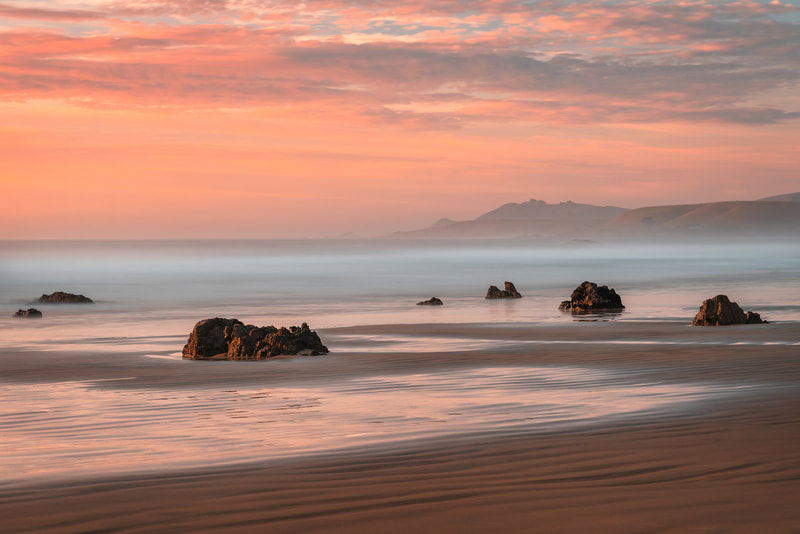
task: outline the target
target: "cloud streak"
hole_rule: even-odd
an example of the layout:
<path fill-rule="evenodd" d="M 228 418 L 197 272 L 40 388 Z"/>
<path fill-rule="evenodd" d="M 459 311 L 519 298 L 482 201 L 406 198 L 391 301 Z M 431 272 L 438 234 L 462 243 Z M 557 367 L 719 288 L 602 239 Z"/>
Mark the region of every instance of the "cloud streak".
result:
<path fill-rule="evenodd" d="M 41 9 L 36 7 L 23 7 L 0 3 L 0 20 L 5 19 L 24 19 L 34 21 L 50 21 L 71 22 L 95 20 L 104 18 L 104 14 L 91 11 L 70 9 L 70 10 Z"/>
<path fill-rule="evenodd" d="M 408 2 L 313 0 L 303 4 L 238 0 L 191 0 L 176 2 L 144 1 L 95 4 L 95 11 L 77 10 L 55 1 L 50 11 L 26 3 L 0 4 L 0 20 L 29 21 L 29 25 L 8 25 L 0 34 L 0 98 L 13 101 L 56 98 L 84 105 L 123 107 L 219 108 L 298 105 L 320 114 L 333 107 L 352 111 L 353 116 L 423 128 L 450 128 L 488 120 L 520 120 L 569 123 L 616 121 L 718 121 L 742 124 L 767 124 L 796 119 L 798 110 L 756 100 L 761 94 L 796 85 L 800 76 L 800 28 L 787 16 L 798 10 L 791 6 L 749 2 L 679 3 L 655 1 L 595 2 Z M 94 31 L 76 31 L 73 22 L 95 22 Z M 449 113 L 430 110 L 436 104 L 448 107 Z M 44 21 L 61 26 L 38 27 Z"/>

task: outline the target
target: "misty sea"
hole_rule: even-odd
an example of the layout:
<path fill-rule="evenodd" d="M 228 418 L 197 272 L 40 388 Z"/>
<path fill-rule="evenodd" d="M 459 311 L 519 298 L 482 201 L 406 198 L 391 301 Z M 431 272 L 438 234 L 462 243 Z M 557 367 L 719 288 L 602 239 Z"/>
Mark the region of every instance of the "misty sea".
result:
<path fill-rule="evenodd" d="M 207 317 L 235 317 L 249 324 L 280 326 L 307 322 L 313 329 L 372 324 L 457 323 L 546 323 L 575 320 L 556 308 L 584 279 L 614 288 L 622 297 L 627 310 L 612 319 L 620 321 L 690 321 L 703 300 L 721 293 L 772 321 L 800 321 L 800 243 L 779 243 L 662 245 L 573 243 L 545 246 L 523 241 L 477 241 L 451 242 L 384 240 L 303 240 L 299 241 L 137 241 L 95 242 L 0 242 L 0 293 L 2 345 L 8 348 L 107 350 L 135 350 L 166 354 L 179 352 L 194 323 Z M 34 302 L 41 294 L 56 291 L 79 293 L 94 299 L 95 305 L 42 305 Z M 483 298 L 489 285 L 501 286 L 507 280 L 514 282 L 524 299 L 486 302 Z M 45 313 L 44 321 L 20 321 L 10 316 L 16 309 L 35 305 Z M 443 307 L 414 306 L 416 302 L 435 296 L 444 299 Z"/>
<path fill-rule="evenodd" d="M 68 377 L 27 378 L 36 374 L 0 377 L 0 429 L 4 437 L 0 481 L 227 464 L 425 437 L 615 417 L 745 391 L 748 384 L 662 383 L 608 369 L 561 366 L 475 364 L 471 367 L 384 374 L 381 370 L 337 380 L 262 385 L 233 378 L 254 369 L 269 376 L 266 363 L 181 361 L 181 351 L 196 321 L 212 317 L 235 317 L 248 324 L 286 326 L 306 322 L 321 334 L 334 355 L 492 350 L 499 342 L 455 336 L 429 337 L 336 333 L 336 328 L 372 325 L 561 325 L 590 320 L 638 323 L 677 323 L 688 326 L 702 301 L 721 292 L 773 323 L 800 321 L 800 247 L 795 243 L 704 244 L 676 245 L 573 243 L 543 245 L 525 241 L 302 240 L 298 241 L 196 241 L 0 242 L 0 357 L 10 359 L 50 353 L 77 361 Z M 621 314 L 577 318 L 557 308 L 584 279 L 614 287 L 627 307 Z M 277 361 L 283 375 L 301 378 L 330 364 L 331 357 Z M 109 360 L 140 362 L 106 379 L 75 379 L 75 372 Z M 39 296 L 58 290 L 92 297 L 94 305 L 36 304 Z M 499 301 L 484 300 L 487 287 L 512 280 L 524 298 Z M 181 384 L 179 378 L 160 386 L 151 378 L 162 370 L 174 377 L 193 373 L 194 385 Z M 15 309 L 40 308 L 43 319 L 12 318 Z M 432 295 L 443 299 L 444 306 L 415 306 Z M 149 386 L 131 382 L 138 372 L 150 373 Z M 211 380 L 222 370 L 229 380 Z"/>

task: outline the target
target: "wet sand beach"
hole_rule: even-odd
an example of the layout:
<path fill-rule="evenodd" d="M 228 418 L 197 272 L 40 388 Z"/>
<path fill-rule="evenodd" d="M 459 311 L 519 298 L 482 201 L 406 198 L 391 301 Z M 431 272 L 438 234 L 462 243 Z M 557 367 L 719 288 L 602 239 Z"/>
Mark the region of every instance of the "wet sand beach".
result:
<path fill-rule="evenodd" d="M 6 398 L 5 426 L 7 470 L 0 485 L 0 516 L 8 532 L 172 532 L 176 531 L 293 532 L 580 532 L 796 532 L 800 521 L 800 411 L 800 324 L 790 323 L 749 327 L 693 328 L 674 322 L 547 325 L 513 324 L 392 325 L 339 328 L 320 332 L 334 350 L 329 356 L 261 362 L 190 362 L 166 355 L 4 351 L 0 355 L 0 385 L 31 394 L 29 399 L 18 397 L 18 413 L 38 402 L 51 403 L 49 409 L 13 418 Z M 119 439 L 119 447 L 108 446 L 97 463 L 95 438 L 57 415 L 58 387 L 79 388 L 89 413 L 104 425 L 98 432 Z M 206 442 L 191 444 L 184 432 L 198 432 L 198 410 L 180 404 L 204 395 L 218 404 L 203 406 L 203 413 L 226 410 L 242 397 L 223 428 L 210 419 L 210 431 L 251 424 L 225 456 L 225 445 L 198 433 Z M 299 430 L 312 425 L 296 450 L 259 441 L 252 437 Z M 166 443 L 162 448 L 135 450 L 153 444 L 135 439 L 143 434 Z M 281 390 L 289 395 L 286 407 L 262 391 Z M 268 421 L 255 425 L 262 410 L 275 410 Z M 50 433 L 25 426 L 36 417 L 41 428 L 51 427 Z M 174 427 L 176 434 L 152 434 L 157 427 Z M 44 450 L 48 440 L 64 444 L 59 451 Z M 184 446 L 186 459 L 164 453 Z M 346 428 L 371 430 L 361 436 L 349 436 Z M 110 416 L 90 403 L 110 403 Z M 417 399 L 417 405 L 396 405 L 399 398 Z M 12 463 L 30 470 L 8 474 Z M 289 393 L 306 395 L 299 405 Z M 208 448 L 208 462 L 197 452 Z M 50 459 L 52 472 L 41 466 Z"/>

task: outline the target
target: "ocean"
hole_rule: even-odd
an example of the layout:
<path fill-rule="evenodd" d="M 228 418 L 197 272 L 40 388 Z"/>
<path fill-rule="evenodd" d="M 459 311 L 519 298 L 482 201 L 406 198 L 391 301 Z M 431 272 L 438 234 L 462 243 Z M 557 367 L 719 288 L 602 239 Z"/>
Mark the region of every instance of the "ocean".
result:
<path fill-rule="evenodd" d="M 195 322 L 208 317 L 235 317 L 249 324 L 285 326 L 307 322 L 313 329 L 372 324 L 457 323 L 557 323 L 579 319 L 556 309 L 584 279 L 615 288 L 626 306 L 624 313 L 606 318 L 618 321 L 691 321 L 703 300 L 721 293 L 770 321 L 800 321 L 800 245 L 794 242 L 729 245 L 693 244 L 684 246 L 576 244 L 543 246 L 528 242 L 465 241 L 461 242 L 360 240 L 232 241 L 4 242 L 0 243 L 0 321 L 2 347 L 29 349 L 147 351 L 162 354 L 178 353 Z M 42 293 L 65 291 L 90 296 L 95 305 L 41 305 L 34 302 Z M 505 280 L 513 281 L 524 298 L 490 302 L 483 298 L 490 284 L 502 287 Z M 23 321 L 10 317 L 17 308 L 37 307 L 46 314 L 42 321 Z M 414 306 L 433 295 L 445 300 L 442 307 Z"/>
<path fill-rule="evenodd" d="M 507 362 L 480 358 L 504 351 L 504 342 L 494 337 L 428 333 L 424 335 L 361 332 L 344 328 L 380 325 L 455 325 L 540 327 L 574 325 L 562 338 L 516 340 L 507 345 L 522 354 L 536 343 L 573 345 L 630 342 L 599 337 L 603 324 L 580 326 L 582 322 L 688 325 L 703 300 L 722 293 L 775 324 L 800 322 L 800 248 L 797 243 L 701 244 L 684 245 L 571 243 L 546 245 L 523 241 L 276 240 L 229 241 L 0 242 L 0 365 L 8 371 L 0 379 L 1 483 L 124 472 L 206 467 L 474 432 L 491 433 L 624 417 L 751 391 L 756 385 L 741 382 L 661 381 L 651 376 L 592 365 L 533 365 L 517 357 Z M 234 317 L 251 324 L 285 326 L 308 322 L 332 351 L 330 356 L 258 362 L 198 362 L 181 360 L 181 350 L 195 322 L 210 317 Z M 614 287 L 627 307 L 623 313 L 584 317 L 560 312 L 558 307 L 584 279 Z M 35 304 L 41 294 L 55 291 L 84 294 L 96 302 L 88 305 Z M 524 298 L 497 302 L 483 299 L 489 284 L 498 286 L 512 280 Z M 418 359 L 404 371 L 393 358 L 409 353 L 436 354 L 437 365 L 421 369 Z M 36 307 L 44 313 L 43 319 L 12 318 L 16 308 Z M 469 365 L 447 366 L 446 353 L 473 353 Z M 758 343 L 799 344 L 800 340 L 770 337 L 760 326 Z M 415 306 L 433 295 L 445 301 L 442 307 Z M 638 337 L 635 344 L 667 342 Z M 720 336 L 702 343 L 727 344 Z"/>

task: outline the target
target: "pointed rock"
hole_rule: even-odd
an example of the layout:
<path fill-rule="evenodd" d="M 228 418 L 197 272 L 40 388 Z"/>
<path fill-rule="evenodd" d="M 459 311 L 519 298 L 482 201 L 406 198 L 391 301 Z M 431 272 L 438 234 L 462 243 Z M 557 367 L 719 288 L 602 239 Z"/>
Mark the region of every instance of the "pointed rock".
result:
<path fill-rule="evenodd" d="M 512 282 L 506 281 L 504 283 L 504 290 L 500 290 L 497 286 L 491 285 L 489 288 L 485 297 L 487 299 L 500 299 L 521 298 L 522 296 L 517 290 Z"/>

